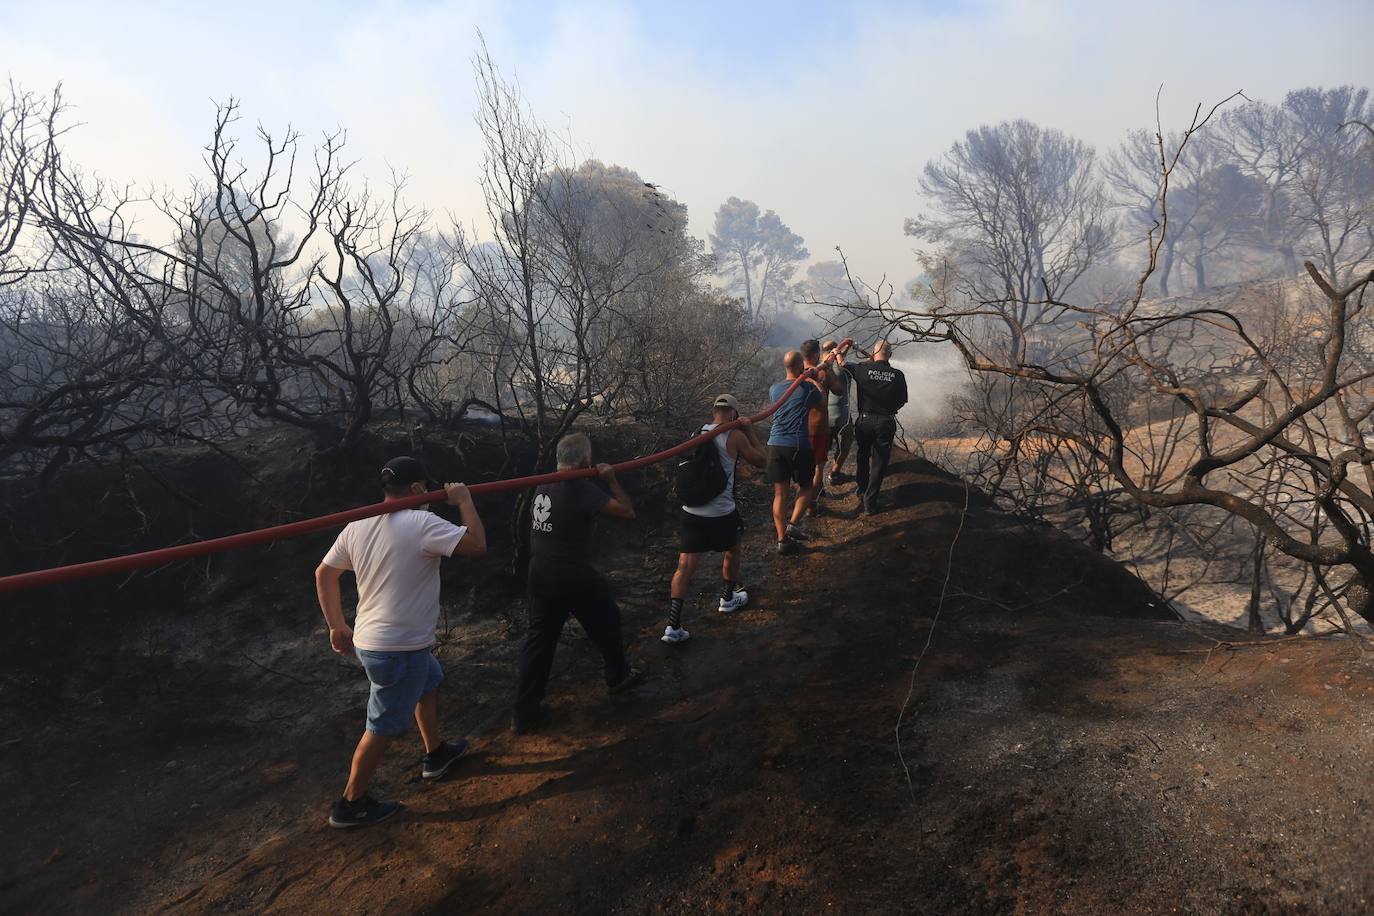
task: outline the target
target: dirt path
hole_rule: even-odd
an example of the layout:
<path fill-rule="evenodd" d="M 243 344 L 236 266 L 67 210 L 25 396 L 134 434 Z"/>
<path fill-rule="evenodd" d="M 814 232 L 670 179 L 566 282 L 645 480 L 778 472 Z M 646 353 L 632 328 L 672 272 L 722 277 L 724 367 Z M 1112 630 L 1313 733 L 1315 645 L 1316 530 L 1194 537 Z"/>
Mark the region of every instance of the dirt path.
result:
<path fill-rule="evenodd" d="M 635 650 L 652 665 L 652 678 L 633 697 L 613 702 L 597 689 L 596 662 L 582 639 L 560 650 L 567 672 L 552 687 L 555 724 L 546 734 L 516 738 L 491 714 L 461 772 L 437 786 L 420 786 L 399 753 L 382 769 L 382 789 L 404 799 L 408 810 L 385 826 L 354 834 L 327 829 L 321 781 L 296 777 L 290 794 L 273 796 L 273 829 L 257 811 L 252 845 L 227 863 L 215 860 L 214 817 L 202 821 L 194 868 L 162 850 L 161 877 L 64 902 L 192 912 L 766 912 L 771 913 L 1309 911 L 1354 913 L 1374 906 L 1374 870 L 1368 867 L 1374 792 L 1366 764 L 1374 747 L 1374 671 L 1346 643 L 1279 642 L 1235 652 L 1166 620 L 1134 581 L 1056 535 L 990 512 L 973 493 L 931 650 L 911 679 L 943 582 L 966 491 L 930 466 L 906 460 L 890 478 L 894 508 L 875 518 L 857 517 L 851 483 L 812 527 L 823 535 L 801 556 L 774 557 L 758 501 L 752 507 L 746 580 L 755 602 L 736 616 L 691 612 L 692 642 L 674 648 L 660 645 L 664 552 L 628 558 L 618 570 Z M 913 697 L 901 737 L 911 782 L 899 761 L 893 728 L 909 688 Z M 225 835 L 243 836 L 243 811 L 224 813 Z M 333 757 L 347 753 L 345 728 L 328 742 Z"/>

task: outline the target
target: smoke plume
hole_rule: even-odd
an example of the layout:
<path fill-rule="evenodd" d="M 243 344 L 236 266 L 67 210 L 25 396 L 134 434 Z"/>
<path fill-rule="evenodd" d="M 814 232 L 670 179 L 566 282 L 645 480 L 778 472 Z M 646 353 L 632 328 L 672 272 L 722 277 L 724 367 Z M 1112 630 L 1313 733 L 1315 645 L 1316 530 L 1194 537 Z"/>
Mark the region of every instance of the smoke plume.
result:
<path fill-rule="evenodd" d="M 929 434 L 941 431 L 952 419 L 952 401 L 969 383 L 968 371 L 958 351 L 948 344 L 917 344 L 902 348 L 892 360 L 893 365 L 902 370 L 906 377 L 909 397 L 908 403 L 899 414 L 899 420 L 906 434 Z"/>

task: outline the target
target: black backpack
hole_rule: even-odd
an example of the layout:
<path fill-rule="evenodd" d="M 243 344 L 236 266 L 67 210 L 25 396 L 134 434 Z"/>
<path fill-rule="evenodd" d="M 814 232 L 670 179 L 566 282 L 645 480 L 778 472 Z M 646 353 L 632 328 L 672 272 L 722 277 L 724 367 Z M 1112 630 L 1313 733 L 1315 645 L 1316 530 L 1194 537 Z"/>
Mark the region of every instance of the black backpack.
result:
<path fill-rule="evenodd" d="M 695 507 L 709 503 L 726 489 L 727 477 L 720 460 L 720 454 L 714 437 L 700 444 L 690 451 L 680 456 L 677 466 L 675 492 L 683 506 Z"/>

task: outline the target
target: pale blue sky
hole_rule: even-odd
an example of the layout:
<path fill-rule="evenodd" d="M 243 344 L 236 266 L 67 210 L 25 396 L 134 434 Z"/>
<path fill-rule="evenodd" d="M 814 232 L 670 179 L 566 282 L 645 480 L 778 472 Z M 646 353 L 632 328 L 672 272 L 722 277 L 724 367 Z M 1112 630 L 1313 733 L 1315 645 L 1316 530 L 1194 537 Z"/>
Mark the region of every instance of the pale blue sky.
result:
<path fill-rule="evenodd" d="M 923 163 L 978 123 L 1023 116 L 1073 132 L 1101 147 L 1117 142 L 1128 128 L 1152 124 L 1155 89 L 1162 83 L 1166 121 L 1184 121 L 1197 101 L 1210 103 L 1236 89 L 1275 101 L 1290 87 L 1374 82 L 1367 37 L 1374 28 L 1374 1 L 1318 2 L 976 2 L 754 3 L 494 2 L 397 2 L 81 3 L 0 1 L 0 69 L 30 89 L 44 90 L 60 79 L 81 128 L 70 137 L 70 155 L 87 167 L 118 179 L 181 185 L 197 163 L 217 99 L 240 98 L 247 131 L 256 120 L 277 128 L 290 121 L 310 136 L 342 124 L 363 172 L 381 178 L 391 165 L 409 172 L 416 202 L 472 220 L 479 215 L 470 59 L 479 27 L 502 66 L 516 75 L 537 112 L 554 126 L 569 130 L 580 152 L 634 168 L 690 206 L 694 231 L 705 236 L 715 206 L 732 194 L 777 210 L 820 257 L 842 243 L 865 272 L 904 280 L 917 273 L 901 221 L 919 210 L 915 179 Z"/>

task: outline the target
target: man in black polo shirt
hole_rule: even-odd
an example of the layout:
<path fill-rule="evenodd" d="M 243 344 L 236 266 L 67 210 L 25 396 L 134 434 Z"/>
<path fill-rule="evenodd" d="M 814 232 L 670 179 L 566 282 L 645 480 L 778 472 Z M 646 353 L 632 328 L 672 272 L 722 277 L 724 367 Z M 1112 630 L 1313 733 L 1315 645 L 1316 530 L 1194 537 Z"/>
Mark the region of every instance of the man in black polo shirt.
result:
<path fill-rule="evenodd" d="M 871 360 L 846 366 L 845 370 L 856 381 L 858 418 L 855 427 L 857 489 L 863 501 L 864 511 L 871 515 L 879 510 L 879 493 L 887 468 L 896 431 L 896 416 L 901 407 L 907 403 L 908 395 L 904 374 L 890 363 L 892 347 L 887 340 L 879 340 L 874 349 Z"/>
<path fill-rule="evenodd" d="M 597 517 L 603 515 L 626 520 L 635 519 L 635 508 L 609 465 L 596 465 L 600 481 L 583 478 L 539 486 L 533 499 L 528 580 L 528 631 L 520 653 L 517 696 L 512 719 L 512 729 L 520 734 L 546 723 L 548 714 L 543 702 L 558 640 L 570 612 L 603 656 L 607 689 L 612 693 L 622 692 L 642 679 L 642 672 L 626 661 L 621 630 L 621 616 L 609 583 L 591 564 L 592 530 Z M 556 453 L 559 471 L 591 467 L 591 443 L 584 433 L 572 433 L 559 440 Z"/>

